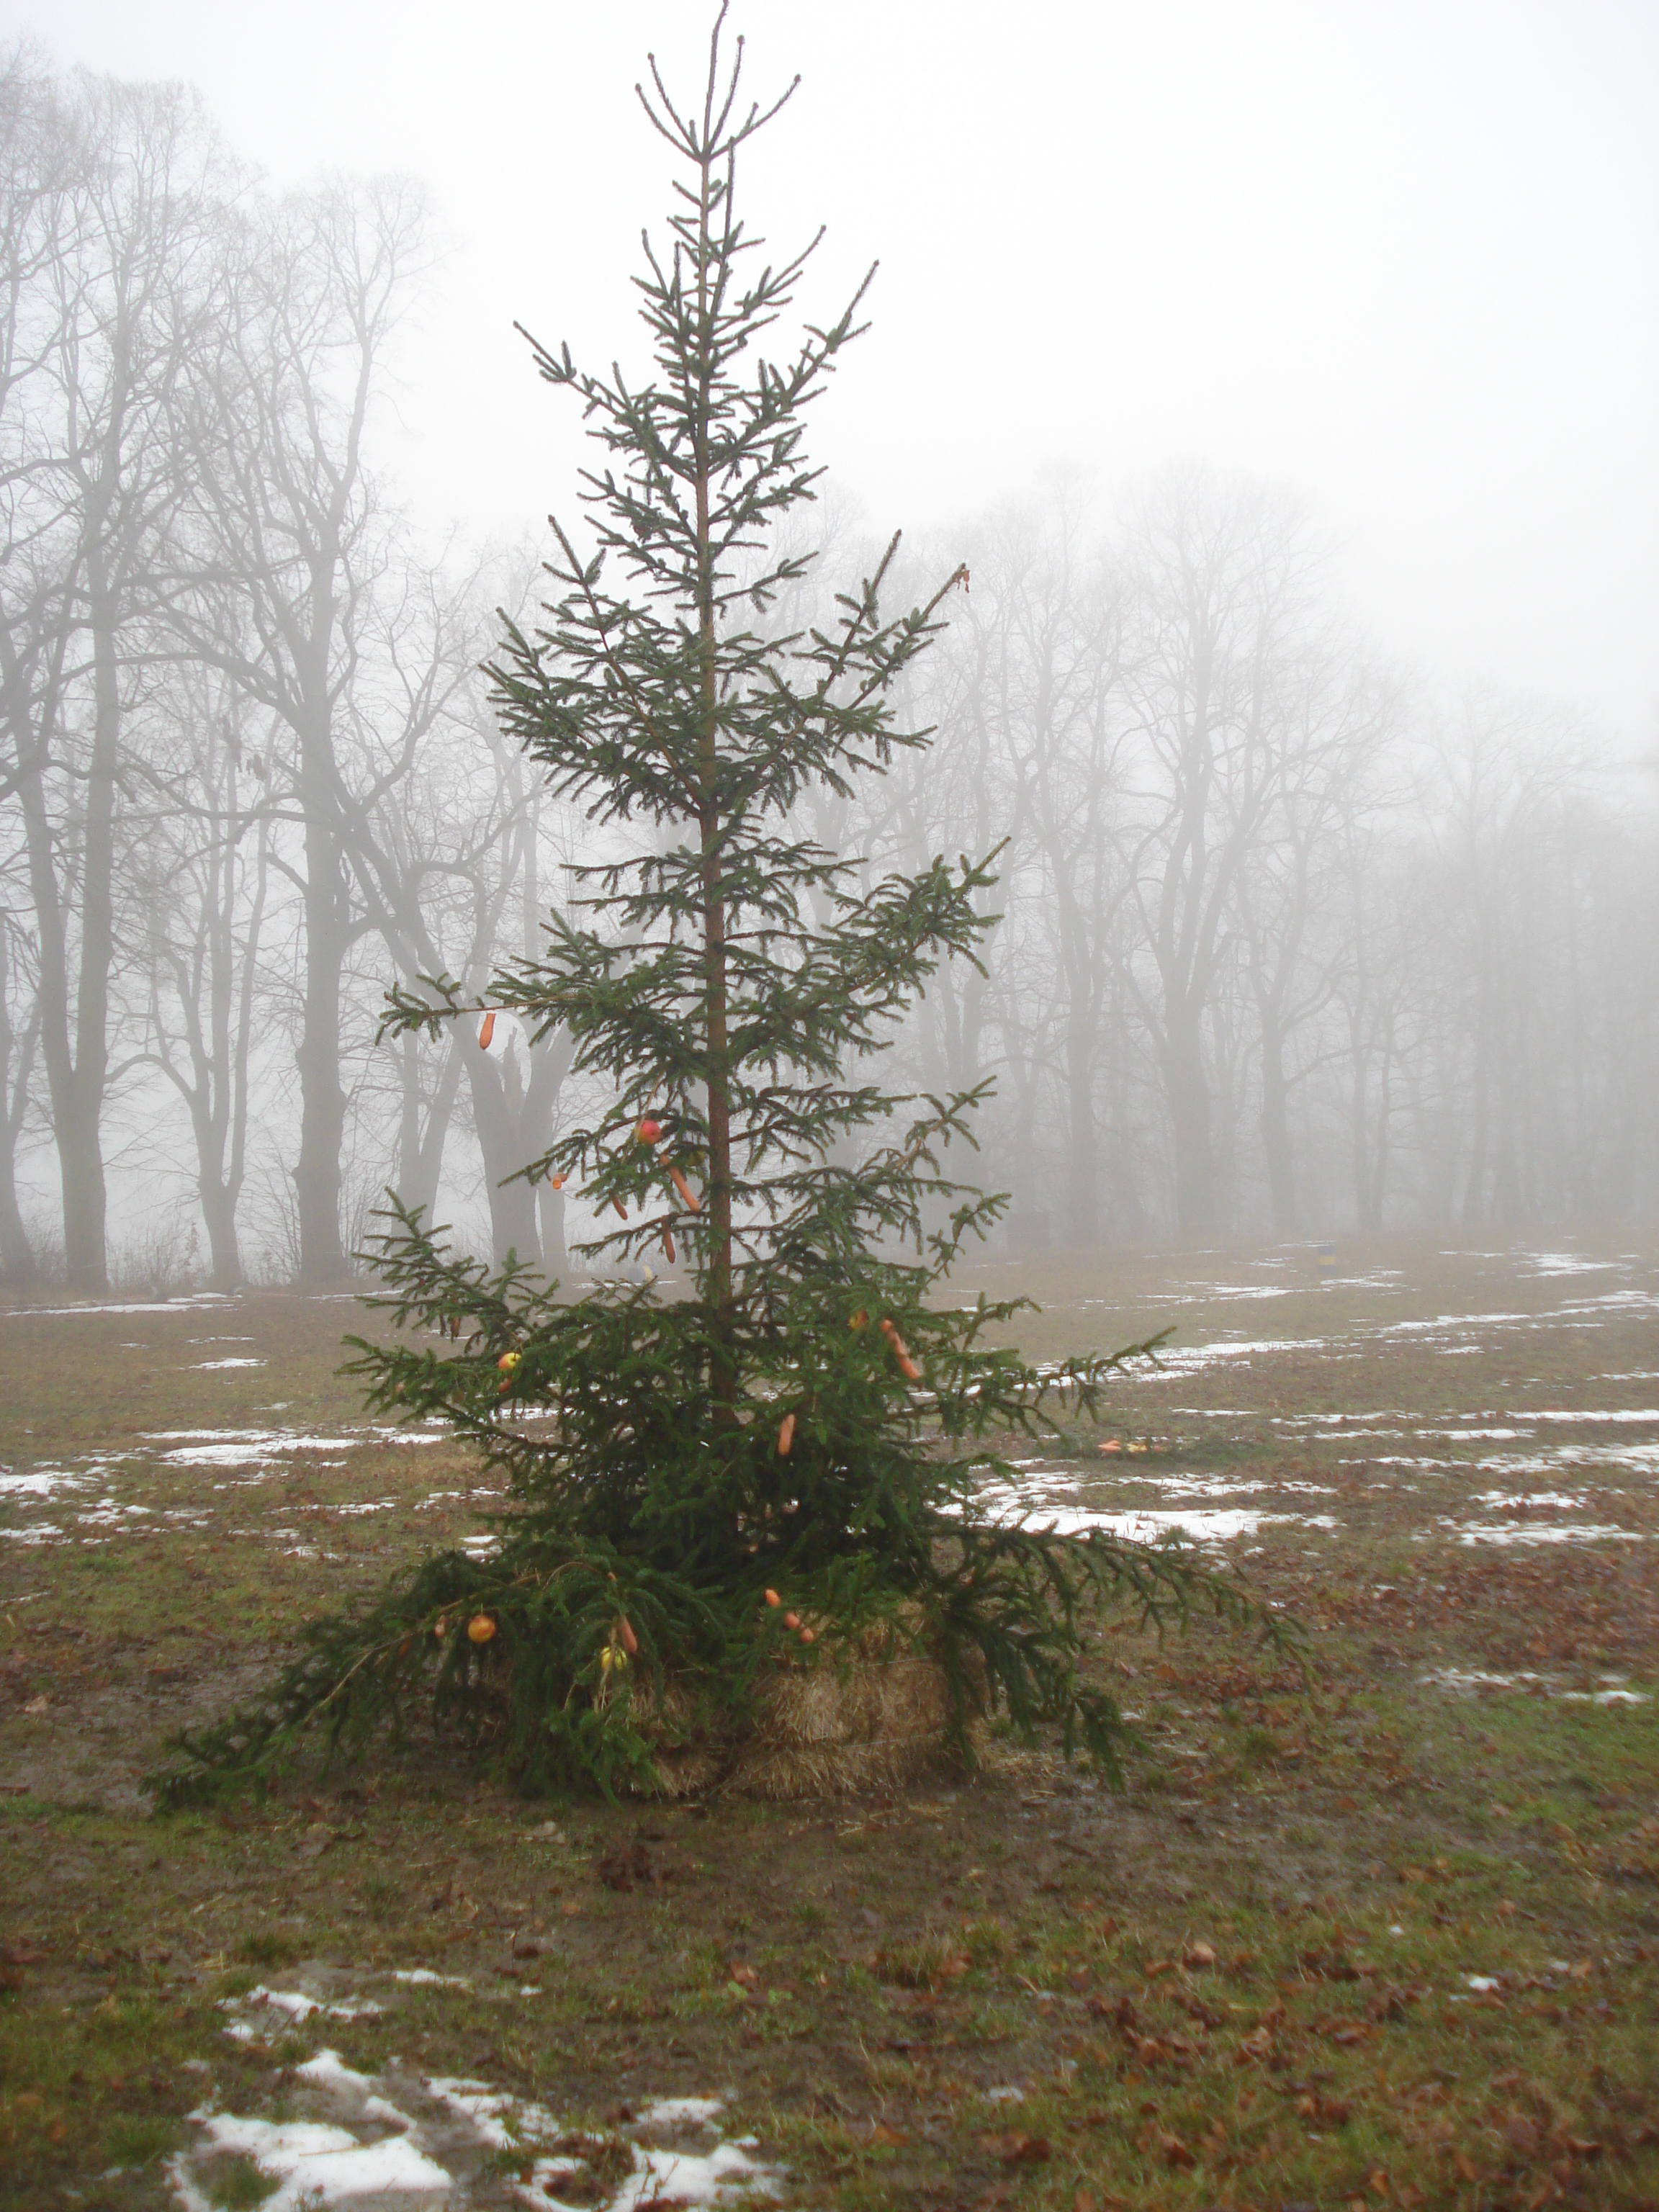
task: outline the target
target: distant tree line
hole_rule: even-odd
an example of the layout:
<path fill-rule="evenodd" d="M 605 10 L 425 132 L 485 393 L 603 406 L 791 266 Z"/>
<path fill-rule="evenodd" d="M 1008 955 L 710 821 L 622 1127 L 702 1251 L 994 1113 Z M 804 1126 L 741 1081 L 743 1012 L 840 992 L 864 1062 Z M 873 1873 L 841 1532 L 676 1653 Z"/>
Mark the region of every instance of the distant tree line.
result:
<path fill-rule="evenodd" d="M 377 1193 L 472 1217 L 495 1254 L 566 1267 L 562 1197 L 506 1178 L 549 1146 L 573 1079 L 568 1036 L 377 1039 L 386 983 L 445 972 L 478 989 L 500 951 L 536 948 L 544 916 L 612 852 L 593 826 L 553 805 L 500 733 L 485 672 L 507 611 L 534 613 L 536 557 L 430 544 L 376 465 L 402 334 L 434 262 L 420 192 L 402 181 L 272 196 L 236 163 L 187 91 L 57 76 L 23 48 L 0 73 L 0 1265 L 15 1288 L 47 1273 L 89 1294 L 110 1280 L 112 1176 L 161 1274 L 195 1247 L 200 1277 L 224 1287 L 252 1270 L 318 1288 L 343 1280 Z M 1364 649 L 1341 621 L 1308 521 L 1279 496 L 1195 473 L 1169 475 L 1104 538 L 1073 487 L 970 532 L 971 592 L 908 711 L 941 742 L 849 799 L 803 800 L 803 829 L 881 872 L 1004 845 L 986 969 L 945 970 L 896 1047 L 915 1084 L 940 1092 L 992 1077 L 983 1180 L 1012 1191 L 1014 1242 L 1085 1247 L 1143 1237 L 1628 1218 L 1654 1204 L 1659 866 L 1647 795 L 1598 780 L 1565 719 L 1481 697 L 1448 708 Z M 861 557 L 827 519 L 820 592 Z"/>
<path fill-rule="evenodd" d="M 1560 710 L 1475 692 L 1449 701 L 1368 649 L 1341 615 L 1314 528 L 1286 497 L 1195 470 L 1167 473 L 1101 538 L 1090 533 L 1076 487 L 983 525 L 969 547 L 973 594 L 953 623 L 941 689 L 914 705 L 943 732 L 923 775 L 902 763 L 848 835 L 878 855 L 1007 842 L 986 974 L 947 972 L 908 1042 L 917 1077 L 935 1089 L 995 1074 L 987 1172 L 1014 1194 L 1010 1231 L 1027 1245 L 1416 1226 L 1449 1232 L 1650 1213 L 1659 1194 L 1659 855 L 1650 763 L 1609 768 Z"/>

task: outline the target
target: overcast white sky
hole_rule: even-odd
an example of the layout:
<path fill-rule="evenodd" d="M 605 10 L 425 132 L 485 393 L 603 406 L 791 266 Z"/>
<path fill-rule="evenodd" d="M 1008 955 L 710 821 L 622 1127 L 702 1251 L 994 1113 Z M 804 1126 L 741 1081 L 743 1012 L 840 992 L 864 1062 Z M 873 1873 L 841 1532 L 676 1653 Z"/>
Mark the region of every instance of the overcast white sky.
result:
<path fill-rule="evenodd" d="M 873 330 L 819 411 L 811 447 L 878 527 L 933 531 L 1027 489 L 1047 462 L 1076 461 L 1115 483 L 1170 459 L 1198 457 L 1298 487 L 1342 542 L 1355 605 L 1381 641 L 1440 671 L 1578 702 L 1622 752 L 1650 752 L 1659 732 L 1659 6 L 1652 0 L 1157 0 L 932 4 L 932 0 L 736 0 L 757 93 L 803 74 L 801 93 L 750 163 L 749 210 L 778 249 L 827 222 L 830 234 L 803 304 L 829 313 L 870 258 L 880 257 Z M 629 284 L 641 228 L 665 207 L 665 152 L 640 118 L 631 89 L 652 46 L 679 85 L 699 82 L 711 9 L 691 0 L 0 0 L 0 27 L 33 36 L 60 62 L 197 83 L 237 150 L 284 185 L 330 167 L 423 175 L 453 250 L 407 373 L 398 464 L 420 509 L 478 532 L 515 532 L 571 501 L 571 410 L 529 371 L 514 319 L 595 363 L 639 356 Z"/>

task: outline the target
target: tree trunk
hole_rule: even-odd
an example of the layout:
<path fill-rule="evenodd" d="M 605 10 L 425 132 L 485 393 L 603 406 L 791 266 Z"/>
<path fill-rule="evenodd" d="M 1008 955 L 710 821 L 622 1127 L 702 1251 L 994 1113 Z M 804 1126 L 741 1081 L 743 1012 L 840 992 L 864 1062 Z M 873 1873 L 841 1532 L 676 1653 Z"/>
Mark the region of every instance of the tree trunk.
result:
<path fill-rule="evenodd" d="M 429 1228 L 437 1205 L 447 1137 L 460 1084 L 464 1030 L 453 1027 L 436 1087 L 422 1125 L 419 1076 L 419 1039 L 412 1034 L 404 1037 L 401 1069 L 402 1088 L 398 1188 L 400 1201 L 411 1211 L 418 1210 Z"/>
<path fill-rule="evenodd" d="M 1283 1238 L 1295 1235 L 1297 1228 L 1293 1155 L 1288 1127 L 1287 1090 L 1283 1065 L 1283 1041 L 1277 1030 L 1264 1024 L 1261 1040 L 1262 1097 L 1261 1122 L 1275 1235 Z"/>
<path fill-rule="evenodd" d="M 1099 1239 L 1099 1146 L 1093 1096 L 1094 1041 L 1092 1023 L 1085 1024 L 1074 1019 L 1068 1026 L 1066 1060 L 1068 1117 L 1067 1199 L 1069 1215 L 1063 1242 L 1079 1249 L 1093 1249 Z"/>
<path fill-rule="evenodd" d="M 1196 1021 L 1182 1018 L 1179 1025 L 1171 1022 L 1162 1056 L 1171 1117 L 1176 1159 L 1177 1226 L 1181 1237 L 1188 1240 L 1212 1236 L 1215 1228 L 1215 1171 L 1212 1131 L 1212 1106 Z"/>
<path fill-rule="evenodd" d="M 27 1288 L 36 1278 L 36 1262 L 19 1209 L 15 1184 L 15 1150 L 28 1103 L 30 1076 L 39 1039 L 40 1013 L 37 1001 L 20 1037 L 11 1024 L 6 969 L 8 946 L 0 933 L 0 1281 L 11 1289 Z"/>
<path fill-rule="evenodd" d="M 331 794 L 316 787 L 325 781 L 325 763 L 305 773 L 306 967 L 301 1036 L 296 1055 L 301 1096 L 301 1146 L 294 1175 L 300 1239 L 300 1283 L 307 1289 L 325 1288 L 341 1282 L 349 1273 L 340 1224 L 341 1157 L 347 1103 L 340 1078 L 342 974 L 348 942 L 343 854 L 334 823 Z"/>
<path fill-rule="evenodd" d="M 214 1290 L 227 1292 L 239 1287 L 244 1279 L 240 1256 L 234 1197 L 222 1183 L 204 1174 L 198 1182 L 198 1197 L 209 1237 L 210 1260 L 210 1285 Z"/>
<path fill-rule="evenodd" d="M 521 1262 L 539 1269 L 541 1262 L 536 1190 L 526 1180 L 512 1180 L 532 1156 L 522 1149 L 521 1118 L 522 1097 L 515 1060 L 509 1054 L 499 1065 L 475 1047 L 466 1050 L 466 1070 L 472 1103 L 474 1123 L 483 1158 L 495 1261 L 503 1265 L 510 1254 Z"/>

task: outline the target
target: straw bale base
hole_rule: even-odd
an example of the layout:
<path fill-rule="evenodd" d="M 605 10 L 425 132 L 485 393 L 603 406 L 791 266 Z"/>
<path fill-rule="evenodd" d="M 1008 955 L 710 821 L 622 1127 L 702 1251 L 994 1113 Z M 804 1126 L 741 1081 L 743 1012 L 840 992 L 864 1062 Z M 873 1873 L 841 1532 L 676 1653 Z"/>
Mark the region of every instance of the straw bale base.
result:
<path fill-rule="evenodd" d="M 945 1668 L 933 1658 L 908 1652 L 880 1656 L 862 1655 L 781 1673 L 759 1692 L 752 1724 L 737 1739 L 724 1742 L 696 1739 L 654 1751 L 661 1795 L 675 1798 L 720 1793 L 777 1800 L 836 1796 L 893 1787 L 962 1760 L 945 1741 L 951 1706 Z M 690 1700 L 671 1687 L 659 1698 L 637 1692 L 632 1718 L 647 1735 L 684 1731 L 690 1717 Z M 969 1728 L 970 1745 L 984 1730 L 976 1720 Z"/>

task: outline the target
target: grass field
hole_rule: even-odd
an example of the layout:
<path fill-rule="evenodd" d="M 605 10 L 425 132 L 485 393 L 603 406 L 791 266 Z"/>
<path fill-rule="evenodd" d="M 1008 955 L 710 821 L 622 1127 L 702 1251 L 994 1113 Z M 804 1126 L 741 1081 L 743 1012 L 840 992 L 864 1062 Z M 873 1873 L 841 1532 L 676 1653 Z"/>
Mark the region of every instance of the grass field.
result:
<path fill-rule="evenodd" d="M 276 1297 L 0 1315 L 0 2205 L 611 2206 L 774 2201 L 794 2206 L 1346 2207 L 1659 2205 L 1659 1255 L 1617 1247 L 1481 1253 L 1414 1245 L 1340 1252 L 1334 1273 L 1305 1249 L 967 1270 L 960 1285 L 1042 1297 L 1021 1340 L 1039 1358 L 1177 1327 L 1165 1365 L 1122 1380 L 1108 1426 L 1024 1451 L 1016 1506 L 1158 1537 L 1176 1524 L 1233 1560 L 1310 1632 L 1310 1679 L 1206 1627 L 1164 1644 L 1103 1620 L 1092 1660 L 1136 1718 L 1138 1745 L 1121 1796 L 1038 1747 L 1000 1741 L 981 1773 L 888 1802 L 620 1808 L 530 1804 L 479 1784 L 453 1748 L 427 1742 L 222 1814 L 150 1819 L 137 1782 L 179 1723 L 213 1715 L 259 1680 L 300 1623 L 423 1548 L 479 1534 L 490 1501 L 442 1434 L 371 1429 L 335 1372 L 352 1304 Z"/>

